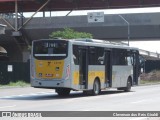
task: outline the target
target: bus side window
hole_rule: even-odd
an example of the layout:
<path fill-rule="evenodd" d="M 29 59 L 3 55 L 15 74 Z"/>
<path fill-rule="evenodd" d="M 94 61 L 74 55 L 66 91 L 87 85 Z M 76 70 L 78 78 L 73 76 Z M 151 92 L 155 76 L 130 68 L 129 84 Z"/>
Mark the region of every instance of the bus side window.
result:
<path fill-rule="evenodd" d="M 91 47 L 93 46 L 89 47 L 89 65 L 95 65 L 96 61 L 95 59 L 97 58 L 95 58 L 96 52 L 95 47 Z"/>
<path fill-rule="evenodd" d="M 104 65 L 104 48 L 100 47 L 96 47 L 90 46 L 89 49 L 89 65 Z"/>
<path fill-rule="evenodd" d="M 90 59 L 89 57 L 90 60 L 89 61 L 90 65 L 104 65 L 104 48 L 100 47 L 90 47 Z"/>
<path fill-rule="evenodd" d="M 99 65 L 104 65 L 104 56 L 105 58 L 104 54 L 105 56 L 104 48 L 99 47 L 97 50 L 97 56 L 98 54 L 97 59 Z"/>
<path fill-rule="evenodd" d="M 133 58 L 131 56 L 127 56 L 126 58 L 127 62 L 126 60 L 127 64 L 128 65 L 132 65 L 133 64 L 132 60 L 133 62 Z"/>
<path fill-rule="evenodd" d="M 74 63 L 75 65 L 79 65 L 79 53 L 78 46 L 77 45 L 73 45 L 73 57 Z"/>
<path fill-rule="evenodd" d="M 104 57 L 106 55 L 103 55 L 103 56 L 98 58 L 99 63 L 103 65 L 104 63 Z"/>
<path fill-rule="evenodd" d="M 112 55 L 112 61 L 113 65 L 126 65 L 131 64 L 130 56 L 128 54 L 127 56 L 127 51 L 122 49 L 113 49 L 112 52 L 113 50 Z"/>
<path fill-rule="evenodd" d="M 126 61 L 126 65 L 133 65 L 133 55 L 132 55 L 130 50 L 127 50 L 126 53 L 126 59 L 125 57 Z"/>

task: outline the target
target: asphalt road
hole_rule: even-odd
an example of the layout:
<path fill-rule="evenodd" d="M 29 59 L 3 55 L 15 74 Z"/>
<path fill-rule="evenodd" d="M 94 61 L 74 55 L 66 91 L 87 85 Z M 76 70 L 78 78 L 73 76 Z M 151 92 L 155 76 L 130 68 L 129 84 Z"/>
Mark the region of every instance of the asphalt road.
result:
<path fill-rule="evenodd" d="M 114 90 L 114 89 L 103 91 L 100 95 L 96 96 L 86 96 L 81 93 L 83 92 L 71 92 L 70 96 L 66 97 L 60 97 L 51 89 L 40 89 L 28 87 L 24 88 L 10 88 L 0 89 L 0 111 L 160 111 L 160 85 L 152 85 L 150 86 L 142 86 L 132 87 L 132 91 L 130 92 L 126 92 Z"/>

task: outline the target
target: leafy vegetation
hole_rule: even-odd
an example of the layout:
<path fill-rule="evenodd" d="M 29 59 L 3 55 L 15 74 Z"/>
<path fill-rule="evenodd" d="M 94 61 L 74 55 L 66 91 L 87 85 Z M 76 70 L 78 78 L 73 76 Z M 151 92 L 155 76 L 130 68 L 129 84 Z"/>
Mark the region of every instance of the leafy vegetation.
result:
<path fill-rule="evenodd" d="M 30 84 L 20 80 L 16 82 L 10 82 L 9 84 L 5 85 L 0 85 L 0 87 L 25 87 L 30 85 Z"/>
<path fill-rule="evenodd" d="M 151 84 L 160 83 L 160 70 L 154 70 L 148 73 L 142 73 L 140 77 L 141 78 L 140 83 L 141 84 Z"/>
<path fill-rule="evenodd" d="M 56 38 L 69 39 L 84 38 L 93 38 L 92 34 L 83 32 L 74 31 L 73 29 L 69 28 L 64 28 L 64 30 L 60 31 L 53 32 L 48 36 L 51 38 Z"/>
<path fill-rule="evenodd" d="M 155 80 L 157 81 L 153 80 L 154 81 L 146 80 L 140 80 L 140 84 L 153 84 L 160 83 L 160 81 L 159 81 Z"/>

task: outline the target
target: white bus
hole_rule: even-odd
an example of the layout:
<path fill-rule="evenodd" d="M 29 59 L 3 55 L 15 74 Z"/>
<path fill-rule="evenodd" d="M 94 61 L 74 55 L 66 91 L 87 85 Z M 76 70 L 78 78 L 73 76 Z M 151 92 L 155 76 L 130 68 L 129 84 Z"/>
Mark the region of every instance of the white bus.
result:
<path fill-rule="evenodd" d="M 108 43 L 101 40 L 87 39 L 77 39 L 73 40 L 65 39 L 48 39 L 46 40 L 37 40 L 33 41 L 33 45 L 31 55 L 31 86 L 37 88 L 48 88 L 55 89 L 58 95 L 69 95 L 71 90 L 79 91 L 83 91 L 85 93 L 90 93 L 93 95 L 99 94 L 101 90 L 108 88 L 116 88 L 119 90 L 130 91 L 132 86 L 138 84 L 139 73 L 139 52 L 137 48 L 133 48 L 125 45 L 120 45 Z"/>

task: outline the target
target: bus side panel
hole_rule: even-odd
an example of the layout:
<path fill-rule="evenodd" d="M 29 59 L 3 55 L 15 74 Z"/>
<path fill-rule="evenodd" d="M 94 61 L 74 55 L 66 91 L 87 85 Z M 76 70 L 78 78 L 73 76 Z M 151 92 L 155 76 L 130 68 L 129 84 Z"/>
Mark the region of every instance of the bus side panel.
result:
<path fill-rule="evenodd" d="M 101 88 L 105 88 L 105 66 L 103 65 L 89 65 L 88 72 L 88 89 L 93 89 L 93 84 L 95 79 L 98 78 L 100 80 Z"/>
<path fill-rule="evenodd" d="M 102 66 L 94 65 L 89 65 L 88 78 L 88 90 L 91 89 L 93 89 L 93 85 L 95 78 L 99 78 L 101 84 L 101 88 L 105 88 L 105 66 L 103 65 L 104 66 L 100 65 Z M 80 76 L 79 78 L 79 65 L 74 65 L 73 71 L 74 69 L 73 73 L 72 88 L 78 90 L 82 90 L 84 89 L 80 89 L 80 85 L 79 80 Z"/>
<path fill-rule="evenodd" d="M 35 66 L 34 61 L 32 56 L 31 55 L 30 64 L 30 81 L 32 88 L 33 86 L 33 85 L 35 78 L 36 74 L 35 76 Z"/>
<path fill-rule="evenodd" d="M 74 65 L 73 63 L 72 72 L 73 70 L 72 75 L 73 73 L 72 78 L 72 88 L 76 90 L 79 90 L 79 77 L 80 79 L 79 74 L 79 65 Z"/>
<path fill-rule="evenodd" d="M 132 76 L 133 72 L 133 66 L 126 66 L 114 65 L 112 69 L 112 87 L 116 87 L 114 88 L 119 87 L 126 87 L 128 78 L 130 76 Z"/>
<path fill-rule="evenodd" d="M 71 55 L 72 51 L 70 48 L 71 48 L 71 44 L 69 41 L 68 48 L 68 57 L 64 60 L 64 64 L 63 77 L 62 77 L 64 81 L 64 87 L 67 88 L 71 88 L 72 90 L 72 81 L 71 83 L 72 79 L 72 70 L 73 72 L 72 67 L 71 61 L 72 53 Z"/>

